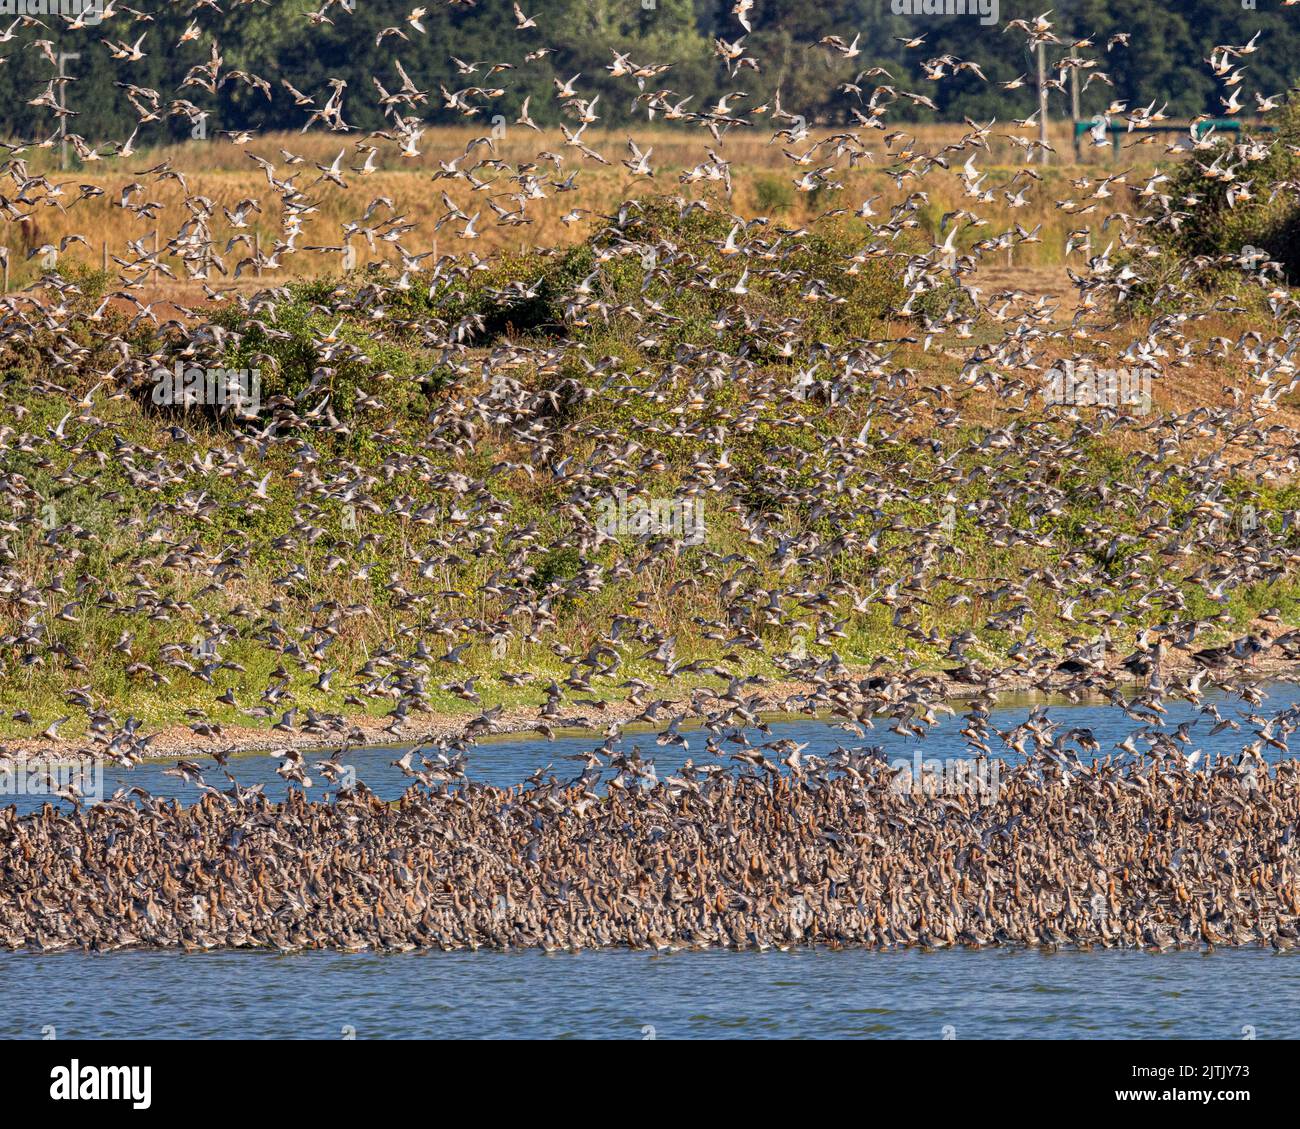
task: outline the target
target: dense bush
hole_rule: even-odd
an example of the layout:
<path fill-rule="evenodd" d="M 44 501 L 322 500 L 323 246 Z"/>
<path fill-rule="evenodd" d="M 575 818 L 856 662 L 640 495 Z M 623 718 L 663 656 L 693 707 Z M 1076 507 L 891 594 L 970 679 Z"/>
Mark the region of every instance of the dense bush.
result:
<path fill-rule="evenodd" d="M 1173 171 L 1163 189 L 1163 198 L 1148 208 L 1149 244 L 1133 262 L 1140 278 L 1132 292 L 1133 302 L 1157 306 L 1189 289 L 1213 292 L 1237 289 L 1246 274 L 1255 274 L 1266 261 L 1280 264 L 1280 272 L 1292 280 L 1300 276 L 1300 203 L 1294 187 L 1300 177 L 1300 100 L 1293 99 L 1275 116 L 1276 134 L 1245 132 L 1240 139 L 1205 153 L 1194 152 Z M 1218 174 L 1231 169 L 1230 181 Z M 1239 196 L 1245 186 L 1250 199 Z M 1250 248 L 1265 254 L 1252 256 Z"/>

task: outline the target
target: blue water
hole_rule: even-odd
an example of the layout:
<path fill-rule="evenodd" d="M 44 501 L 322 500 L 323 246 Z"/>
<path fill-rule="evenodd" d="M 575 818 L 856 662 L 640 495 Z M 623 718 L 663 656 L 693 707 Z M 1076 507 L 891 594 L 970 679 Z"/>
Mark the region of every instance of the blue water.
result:
<path fill-rule="evenodd" d="M 863 738 L 821 720 L 807 719 L 771 722 L 772 737 L 750 730 L 747 737 L 755 744 L 778 737 L 808 744 L 802 755 L 827 757 L 837 746 L 854 749 L 879 746 L 890 761 L 973 756 L 960 732 L 967 707 L 955 702 L 957 717 L 943 717 L 924 739 L 891 731 L 892 720 L 881 717 Z M 582 755 L 601 746 L 599 737 L 586 732 L 545 741 L 534 735 L 502 737 L 484 741 L 470 749 L 466 776 L 477 781 L 506 786 L 517 784 L 541 768 L 564 781 L 582 772 Z M 1241 716 L 1250 712 L 1263 717 L 1300 705 L 1300 686 L 1279 682 L 1267 687 L 1268 698 L 1258 708 L 1216 692 L 1205 695 L 1205 703 L 1215 702 L 1222 715 L 1238 721 L 1242 729 L 1208 735 L 1215 722 L 1187 702 L 1168 702 L 1164 728 L 1171 733 L 1179 723 L 1197 720 L 1184 751 L 1202 750 L 1204 755 L 1235 754 L 1254 737 L 1254 725 Z M 1048 712 L 1060 732 L 1071 727 L 1090 728 L 1101 748 L 1099 755 L 1120 755 L 1113 745 L 1144 727 L 1110 704 L 1053 705 Z M 175 756 L 148 761 L 128 770 L 110 763 L 103 768 L 104 796 L 136 785 L 155 795 L 193 803 L 203 794 L 196 783 L 162 773 L 177 762 Z M 679 771 L 688 756 L 698 767 L 719 761 L 705 751 L 706 730 L 682 728 L 688 746 L 657 745 L 655 731 L 627 733 L 619 746 L 626 753 L 636 748 L 643 759 L 653 761 L 659 778 Z M 394 799 L 413 783 L 391 764 L 403 754 L 400 747 L 351 749 L 340 762 L 355 769 L 356 777 L 383 799 Z M 230 758 L 227 768 L 243 788 L 260 783 L 267 798 L 282 799 L 291 786 L 275 773 L 283 758 L 251 752 Z M 992 710 L 989 726 L 1005 732 L 1024 721 L 1037 700 L 1022 698 Z M 303 754 L 313 785 L 306 794 L 311 800 L 329 800 L 335 790 L 313 765 L 326 754 Z M 230 787 L 220 768 L 207 757 L 194 755 L 189 757 L 204 766 L 206 783 L 222 790 Z M 15 804 L 20 812 L 38 809 L 49 795 L 0 795 L 0 804 Z M 1021 759 L 994 736 L 990 745 L 993 754 L 1011 763 Z M 739 770 L 740 764 L 727 758 L 740 747 L 722 742 L 728 756 L 720 762 Z M 1262 756 L 1275 763 L 1280 752 L 1266 745 Z M 431 761 L 435 756 L 426 746 L 424 753 Z"/>
<path fill-rule="evenodd" d="M 776 1037 L 1007 1038 L 1292 1038 L 1300 1037 L 1300 953 L 1221 949 L 1213 952 L 1037 951 L 1008 950 L 728 952 L 480 952 L 383 954 L 222 952 L 199 954 L 139 951 L 107 954 L 0 952 L 0 1037 L 242 1037 L 275 1038 L 545 1037 L 660 1038 Z M 825 755 L 838 746 L 881 746 L 888 758 L 968 756 L 959 708 L 923 741 L 891 732 L 885 719 L 863 739 L 811 718 L 774 724 L 772 735 L 809 743 L 804 755 Z M 600 743 L 584 734 L 543 742 L 533 736 L 484 742 L 470 751 L 469 777 L 501 785 L 515 784 L 541 767 L 566 780 L 582 769 L 575 757 Z M 1058 727 L 1089 726 L 1105 753 L 1141 725 L 1108 704 L 1051 708 Z M 201 794 L 195 785 L 161 774 L 174 760 L 107 772 L 105 792 L 132 785 L 191 803 Z M 394 797 L 411 783 L 391 764 L 399 750 L 367 748 L 342 758 L 376 794 Z M 686 756 L 706 764 L 705 731 L 691 730 L 687 749 L 656 746 L 654 733 L 629 734 L 624 741 L 655 760 L 660 777 L 679 770 Z M 231 759 L 230 769 L 243 786 L 263 782 L 268 796 L 280 797 L 288 786 L 274 772 L 278 759 L 254 753 Z M 1252 737 L 1253 724 L 1209 738 L 1211 719 L 1199 720 L 1187 750 L 1234 754 Z M 1277 683 L 1256 713 L 1264 717 L 1300 702 L 1295 685 Z M 1022 701 L 996 710 L 991 723 L 1004 731 L 1024 720 L 1032 704 Z M 1167 729 L 1198 715 L 1188 703 L 1169 703 Z M 1243 702 L 1209 697 L 1227 717 L 1251 711 Z M 324 779 L 314 772 L 313 800 L 330 797 Z M 42 797 L 13 797 L 24 811 L 40 805 Z M 209 762 L 208 782 L 225 788 L 224 776 Z"/>
<path fill-rule="evenodd" d="M 5 1006 L 0 1016 L 0 1037 L 57 1038 L 344 1038 L 350 1031 L 358 1038 L 846 1038 L 1240 1038 L 1250 1030 L 1258 1039 L 1300 1038 L 1300 955 L 1258 950 L 1187 952 L 892 951 L 688 952 L 661 955 L 623 951 L 548 954 L 534 951 L 395 954 L 118 952 L 109 955 L 0 953 Z"/>

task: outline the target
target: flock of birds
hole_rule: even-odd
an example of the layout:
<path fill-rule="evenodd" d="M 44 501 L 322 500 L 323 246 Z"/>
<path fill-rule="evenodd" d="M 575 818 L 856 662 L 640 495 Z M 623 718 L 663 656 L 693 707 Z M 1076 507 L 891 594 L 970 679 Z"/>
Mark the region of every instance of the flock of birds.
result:
<path fill-rule="evenodd" d="M 1252 944 L 1288 951 L 1300 940 L 1300 877 L 1294 844 L 1300 797 L 1296 761 L 1253 775 L 1228 757 L 1197 773 L 1099 761 L 1017 766 L 1006 773 L 992 805 L 965 794 L 917 804 L 880 759 L 844 752 L 808 773 L 736 775 L 690 767 L 650 789 L 631 784 L 597 795 L 583 778 L 500 788 L 477 783 L 410 790 L 396 803 L 380 801 L 360 786 L 331 804 L 310 803 L 296 790 L 283 803 L 211 793 L 187 808 L 175 801 L 104 802 L 76 815 L 48 808 L 33 818 L 0 811 L 0 833 L 7 844 L 0 914 L 0 946 L 105 951 L 128 946 L 383 950 L 539 947 L 548 951 L 599 947 L 785 949 L 795 946 L 1042 946 L 1176 948 Z M 1050 724 L 1040 718 L 1034 736 L 1049 748 Z"/>
<path fill-rule="evenodd" d="M 92 310 L 72 279 L 54 273 L 0 303 L 0 351 L 38 372 L 38 394 L 67 408 L 46 423 L 25 375 L 0 388 L 0 660 L 10 685 L 60 684 L 60 716 L 12 715 L 29 733 L 0 756 L 85 752 L 128 766 L 160 751 L 159 734 L 121 705 L 137 694 L 184 699 L 187 737 L 216 764 L 185 757 L 171 771 L 202 789 L 189 808 L 129 788 L 104 801 L 0 815 L 0 944 L 21 945 L 511 946 L 1065 943 L 1145 946 L 1294 941 L 1299 913 L 1295 776 L 1287 745 L 1297 712 L 1267 712 L 1255 667 L 1300 658 L 1300 634 L 1272 607 L 1235 632 L 1236 599 L 1295 579 L 1297 511 L 1254 509 L 1249 486 L 1283 498 L 1300 460 L 1285 398 L 1296 389 L 1300 318 L 1275 263 L 1232 261 L 1272 316 L 1236 337 L 1197 335 L 1202 323 L 1241 312 L 1232 300 L 1164 285 L 1182 304 L 1141 324 L 1114 314 L 1142 275 L 1152 231 L 1194 222 L 1197 201 L 1164 194 L 1168 174 L 1080 176 L 1058 208 L 1081 218 L 1067 245 L 1077 307 L 1010 289 L 981 293 L 980 264 L 1039 235 L 1018 225 L 979 236 L 981 205 L 1024 206 L 1042 191 L 1038 139 L 977 122 L 934 152 L 886 119 L 894 103 L 934 104 L 875 67 L 842 85 L 852 127 L 815 136 L 802 116 L 734 90 L 708 109 L 664 85 L 672 66 L 615 53 L 607 69 L 646 118 L 704 130 L 705 160 L 679 174 L 682 196 L 566 215 L 594 219 L 591 270 L 555 299 L 561 320 L 541 333 L 488 335 L 482 313 L 455 313 L 490 260 L 417 250 L 417 224 L 382 197 L 358 205 L 333 246 L 303 244 L 303 228 L 328 192 L 351 200 L 385 153 L 418 156 L 428 101 L 401 61 L 423 34 L 419 7 L 378 37 L 393 44 L 395 80 L 373 79 L 388 124 L 326 164 L 256 152 L 252 132 L 230 136 L 265 173 L 268 194 L 228 209 L 195 192 L 170 162 L 131 172 L 115 203 L 143 226 L 116 263 L 116 287 Z M 362 241 L 391 248 L 397 266 L 314 303 L 307 386 L 271 396 L 246 418 L 164 414 L 156 445 L 121 425 L 163 367 L 223 365 L 246 341 L 285 338 L 276 315 L 297 300 L 287 287 L 221 291 L 209 285 L 256 216 L 275 216 L 280 237 L 234 266 L 271 270 Z M 576 75 L 553 83 L 569 119 L 561 149 L 509 167 L 488 134 L 438 165 L 439 231 L 472 242 L 486 225 L 523 226 L 532 203 L 579 190 L 586 168 L 614 163 L 583 136 L 599 109 Z M 769 728 L 764 710 L 817 714 L 861 739 L 877 724 L 919 741 L 941 723 L 956 692 L 973 699 L 962 733 L 976 759 L 1017 752 L 994 801 L 898 793 L 879 752 L 864 746 L 813 759 Z M 889 209 L 835 207 L 805 228 L 731 212 L 727 137 L 767 121 L 803 193 L 869 161 L 887 170 L 901 196 Z M 520 695 L 534 695 L 533 728 L 604 730 L 575 780 L 538 773 L 511 790 L 472 781 L 472 750 Z M 1162 382 L 1190 370 L 1223 374 L 1202 400 L 1144 417 L 1123 404 L 1041 410 L 1044 377 L 1063 361 L 1138 368 Z M 204 111 L 188 96 L 238 82 L 302 108 L 303 128 L 348 133 L 345 82 L 314 92 L 226 67 L 217 41 L 176 97 L 120 81 L 141 125 Z M 1135 727 L 1106 751 L 1084 730 L 1057 733 L 1044 712 L 1003 733 L 988 718 L 1005 688 L 1111 702 Z M 827 343 L 812 312 L 842 306 L 841 280 L 888 264 L 902 281 L 890 332 Z M 54 141 L 4 142 L 0 212 L 10 229 L 106 192 L 33 173 L 23 154 Z M 314 776 L 334 783 L 377 712 L 413 787 L 393 805 L 351 782 L 325 804 L 305 801 Z M 1254 185 L 1250 170 L 1277 142 L 1191 132 L 1171 148 L 1233 186 L 1235 207 L 1296 185 Z M 662 529 L 609 530 L 597 516 L 612 493 L 650 500 L 659 490 L 706 513 L 711 534 L 697 547 Z M 245 717 L 285 738 L 280 774 L 297 786 L 281 804 L 238 782 L 223 733 Z M 454 61 L 467 86 L 438 92 L 447 110 L 483 117 L 515 63 Z M 696 748 L 702 761 L 662 780 L 622 746 L 628 725 L 654 726 L 659 744 Z M 813 275 L 802 252 L 819 225 L 853 221 L 860 236 L 832 279 Z M 1059 39 L 1046 15 L 1007 28 L 1067 49 L 1053 91 L 1076 69 L 1104 84 L 1088 40 Z M 433 359 L 428 372 L 396 376 L 348 332 L 353 325 Z M 969 201 L 925 244 L 926 178 L 953 177 Z M 1233 114 L 1255 38 L 1210 52 Z M 124 69 L 151 49 L 146 15 L 113 2 L 105 18 L 143 20 L 145 31 L 102 40 Z M 184 275 L 224 309 L 146 301 L 149 286 Z M 544 17 L 514 8 L 523 61 L 545 58 Z M 718 219 L 718 238 L 695 244 L 645 220 L 666 210 L 681 223 Z M 893 651 L 853 669 L 839 653 L 867 624 Z M 1009 138 L 1026 162 L 1005 182 L 980 162 L 995 138 Z M 104 147 L 69 133 L 82 162 L 129 160 L 140 133 Z M 1248 738 L 1239 756 L 1202 759 L 1196 738 L 1230 729 Z M 634 185 L 657 176 L 652 150 L 629 138 L 624 164 Z M 716 47 L 729 76 L 760 68 L 740 36 Z M 630 324 L 630 348 L 596 355 L 589 329 Z M 1109 106 L 1146 145 L 1160 109 Z M 523 277 L 496 288 L 506 307 L 538 298 L 543 281 Z M 406 384 L 426 397 L 414 432 L 393 422 Z M 431 726 L 439 693 L 474 708 L 448 730 Z M 176 230 L 150 188 L 171 181 L 186 194 Z M 945 55 L 921 63 L 928 82 L 981 68 Z M 29 104 L 70 115 L 57 76 Z M 1197 720 L 1167 730 L 1167 702 L 1197 706 Z M 853 59 L 859 41 L 830 35 L 818 49 Z M 709 312 L 690 328 L 667 290 Z M 631 263 L 643 280 L 630 296 L 610 281 Z M 22 17 L 0 39 L 39 35 L 42 21 Z M 436 316 L 410 314 L 412 293 L 424 293 Z M 203 0 L 182 42 L 202 38 Z M 797 293 L 796 306 L 747 296 Z M 1097 449 L 1119 451 L 1098 478 Z"/>

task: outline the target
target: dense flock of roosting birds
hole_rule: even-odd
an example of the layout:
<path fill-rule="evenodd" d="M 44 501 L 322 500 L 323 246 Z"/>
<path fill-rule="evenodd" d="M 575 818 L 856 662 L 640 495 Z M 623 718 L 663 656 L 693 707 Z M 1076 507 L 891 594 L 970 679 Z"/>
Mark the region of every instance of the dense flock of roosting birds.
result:
<path fill-rule="evenodd" d="M 1261 289 L 1261 330 L 1197 337 L 1235 303 L 1188 290 L 1178 311 L 1137 321 L 1114 312 L 1140 279 L 1151 233 L 1194 221 L 1196 202 L 1164 195 L 1165 174 L 1082 176 L 1059 207 L 1108 233 L 1104 250 L 1082 226 L 1067 247 L 1077 305 L 979 286 L 980 264 L 1040 237 L 1017 223 L 998 233 L 975 210 L 1004 199 L 1014 210 L 1042 190 L 1034 121 L 973 123 L 933 153 L 888 119 L 892 104 L 929 100 L 873 67 L 842 87 L 853 126 L 817 136 L 776 98 L 755 106 L 738 89 L 707 109 L 669 86 L 672 65 L 615 53 L 607 69 L 647 118 L 703 131 L 701 163 L 678 172 L 677 219 L 722 218 L 712 245 L 690 245 L 644 223 L 649 204 L 631 197 L 608 215 L 575 206 L 565 222 L 594 219 L 592 269 L 558 296 L 559 323 L 489 338 L 482 314 L 449 314 L 487 264 L 469 251 L 487 223 L 524 226 L 534 203 L 581 190 L 584 170 L 617 161 L 583 137 L 600 114 L 578 75 L 553 84 L 571 119 L 562 148 L 510 167 L 487 135 L 439 163 L 440 231 L 464 252 L 418 252 L 416 224 L 358 189 L 385 153 L 418 154 L 428 99 L 402 65 L 422 33 L 419 8 L 387 30 L 396 78 L 373 80 L 389 124 L 321 165 L 232 136 L 266 174 L 267 196 L 220 210 L 169 163 L 128 171 L 117 203 L 141 222 L 102 305 L 83 309 L 75 282 L 54 273 L 0 303 L 0 349 L 33 365 L 41 394 L 68 400 L 63 418 L 39 426 L 15 381 L 1 400 L 0 660 L 11 686 L 60 674 L 66 711 L 11 719 L 32 728 L 3 755 L 84 751 L 128 766 L 151 754 L 155 732 L 121 705 L 135 689 L 204 699 L 185 714 L 197 747 L 223 736 L 222 716 L 248 717 L 332 752 L 283 751 L 289 799 L 274 804 L 220 764 L 183 759 L 174 770 L 204 788 L 189 808 L 133 788 L 95 804 L 74 793 L 30 816 L 0 811 L 0 945 L 346 947 L 1061 944 L 1294 944 L 1300 911 L 1292 709 L 1268 714 L 1252 666 L 1300 657 L 1300 636 L 1277 606 L 1240 625 L 1235 599 L 1295 579 L 1297 514 L 1241 502 L 1292 480 L 1300 451 L 1285 405 L 1296 384 L 1296 302 L 1274 265 L 1247 258 L 1242 283 Z M 390 245 L 400 262 L 323 302 L 305 387 L 217 420 L 172 408 L 158 450 L 117 426 L 103 406 L 139 400 L 175 363 L 219 369 L 253 330 L 274 341 L 288 288 L 219 292 L 209 281 L 241 247 L 234 274 L 330 257 L 358 240 Z M 862 740 L 878 724 L 922 740 L 959 690 L 971 699 L 962 732 L 977 760 L 1019 753 L 992 796 L 905 789 L 870 745 L 810 758 L 763 723 L 765 707 L 821 715 Z M 801 192 L 836 186 L 841 171 L 872 162 L 895 180 L 897 204 L 834 209 L 806 229 L 730 212 L 729 135 L 771 128 Z M 501 729 L 503 693 L 534 693 L 539 736 L 573 725 L 605 731 L 574 780 L 539 772 L 511 790 L 472 780 L 474 742 Z M 313 92 L 226 67 L 217 41 L 175 96 L 122 81 L 143 129 L 231 82 L 296 101 L 306 128 L 348 134 L 346 83 Z M 307 802 L 312 777 L 337 780 L 363 712 L 381 713 L 413 784 L 398 803 L 380 802 L 358 781 L 326 803 Z M 1004 733 L 989 722 L 1000 688 L 1109 699 L 1136 727 L 1111 750 L 1085 730 L 1058 731 L 1043 711 Z M 1046 407 L 1043 382 L 1065 360 L 1151 374 L 1157 411 L 1129 401 Z M 6 143 L 0 211 L 8 228 L 104 192 L 31 172 L 24 154 L 43 142 Z M 878 337 L 821 338 L 843 280 L 887 264 L 902 290 Z M 696 546 L 672 528 L 611 529 L 599 517 L 610 496 L 646 500 L 662 489 L 705 514 L 710 533 Z M 357 323 L 434 357 L 431 372 L 342 387 L 338 374 L 369 361 L 344 328 Z M 1251 169 L 1276 143 L 1250 136 L 1232 145 L 1192 132 L 1172 145 L 1251 201 Z M 659 778 L 619 742 L 634 722 L 697 754 L 679 774 Z M 818 226 L 853 219 L 860 237 L 830 280 L 799 256 Z M 439 95 L 473 122 L 514 64 L 460 62 L 467 86 Z M 1104 83 L 1091 40 L 1062 41 L 1045 15 L 1006 30 L 1070 49 L 1053 89 L 1075 68 Z M 337 246 L 304 245 L 302 229 L 326 192 L 358 201 Z M 239 314 L 144 301 L 148 287 L 179 270 Z M 970 205 L 943 218 L 941 238 L 916 247 L 930 182 L 954 176 Z M 1254 39 L 1210 51 L 1229 114 L 1241 107 L 1240 62 L 1263 46 Z M 144 20 L 143 33 L 102 40 L 124 69 L 151 49 L 147 16 L 115 3 L 109 19 Z M 744 49 L 749 3 L 739 0 L 737 40 L 718 42 L 719 62 L 735 77 L 760 65 Z M 384 614 L 392 628 L 346 671 L 335 660 L 352 633 Z M 1163 390 L 1184 372 L 1209 370 L 1223 386 L 1182 407 Z M 99 148 L 70 129 L 80 159 L 128 167 L 138 136 Z M 406 380 L 429 397 L 414 437 L 389 418 Z M 896 653 L 852 665 L 839 654 L 870 623 Z M 516 10 L 522 60 L 544 58 L 545 17 Z M 1004 184 L 978 162 L 1003 137 L 1026 161 Z M 435 690 L 477 709 L 443 733 L 430 727 Z M 264 253 L 239 231 L 253 214 L 281 216 L 281 237 Z M 1202 758 L 1197 738 L 1232 728 L 1247 740 L 1238 756 Z M 623 162 L 635 184 L 669 177 L 632 138 Z M 75 88 L 55 77 L 31 104 L 75 113 Z M 596 354 L 586 330 L 631 324 L 626 349 Z M 174 229 L 149 190 L 170 180 L 187 194 Z M 291 516 L 267 546 L 248 531 L 283 498 Z M 9 28 L 16 49 L 52 53 L 36 19 Z M 250 598 L 247 577 L 268 549 L 277 563 L 264 599 Z M 94 497 L 98 525 L 60 518 L 61 498 Z M 979 66 L 947 55 L 922 64 L 933 82 Z M 1109 114 L 1138 132 L 1163 114 L 1114 103 Z M 540 282 L 521 277 L 499 288 L 507 304 L 536 299 Z M 711 312 L 690 330 L 664 285 Z M 1171 732 L 1161 721 L 1175 699 L 1201 711 Z M 627 596 L 597 622 L 584 612 L 612 589 Z M 852 59 L 858 40 L 828 35 L 818 49 Z M 77 643 L 89 618 L 112 625 L 107 641 Z M 411 291 L 427 291 L 436 316 L 409 315 Z M 642 276 L 630 294 L 609 281 L 632 263 Z M 242 647 L 271 656 L 261 686 Z M 364 439 L 382 454 L 367 465 L 352 446 Z M 802 299 L 792 308 L 770 300 L 773 285 Z M 975 534 L 991 566 L 971 568 Z M 989 231 L 963 250 L 957 233 Z M 520 519 L 523 494 L 542 508 Z"/>
<path fill-rule="evenodd" d="M 1300 805 L 1295 761 L 1256 774 L 1226 760 L 1196 774 L 1104 764 L 1006 772 L 994 803 L 967 794 L 919 804 L 881 761 L 846 753 L 811 773 L 740 775 L 689 768 L 651 789 L 618 786 L 598 797 L 583 779 L 502 789 L 483 785 L 408 791 L 398 803 L 382 802 L 359 787 L 333 804 L 308 803 L 297 790 L 283 803 L 234 800 L 213 792 L 187 809 L 174 801 L 104 802 L 78 816 L 49 809 L 32 819 L 0 814 L 8 849 L 0 914 L 0 945 L 108 949 L 131 945 L 309 948 L 586 948 L 595 946 L 785 948 L 797 945 L 1074 945 L 1173 947 L 1258 943 L 1289 950 L 1297 943 L 1300 897 L 1294 836 Z"/>

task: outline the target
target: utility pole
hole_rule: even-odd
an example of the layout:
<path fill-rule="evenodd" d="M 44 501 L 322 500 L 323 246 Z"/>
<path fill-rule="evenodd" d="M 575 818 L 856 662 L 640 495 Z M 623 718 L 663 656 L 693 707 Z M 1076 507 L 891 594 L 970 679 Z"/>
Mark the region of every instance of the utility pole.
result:
<path fill-rule="evenodd" d="M 60 52 L 58 56 L 59 86 L 59 102 L 61 111 L 66 111 L 66 73 L 66 62 L 80 60 L 80 53 L 72 53 Z M 59 118 L 60 154 L 60 167 L 62 171 L 67 171 L 67 148 L 66 131 L 67 114 L 61 112 Z"/>
<path fill-rule="evenodd" d="M 1080 96 L 1078 76 L 1079 66 L 1072 66 L 1070 70 L 1071 80 L 1071 100 L 1072 124 L 1080 121 Z M 1079 18 L 1082 12 L 1076 10 L 1071 21 L 1073 28 L 1073 33 L 1077 36 L 1081 34 Z M 1078 49 L 1071 48 L 1071 57 L 1077 57 Z M 1078 5 L 1070 5 L 1077 9 Z"/>
<path fill-rule="evenodd" d="M 1081 152 L 1078 125 L 1080 117 L 1080 98 L 1078 82 L 1078 67 L 1072 67 L 1070 73 L 1071 101 L 1071 131 L 1074 154 L 1076 164 L 1081 158 Z"/>
<path fill-rule="evenodd" d="M 1048 90 L 1046 84 L 1046 63 L 1045 44 L 1040 41 L 1038 45 L 1038 53 L 1037 57 L 1038 67 L 1039 121 L 1039 135 L 1042 146 L 1040 150 L 1040 163 L 1046 166 L 1048 151 L 1046 147 L 1048 138 Z"/>

